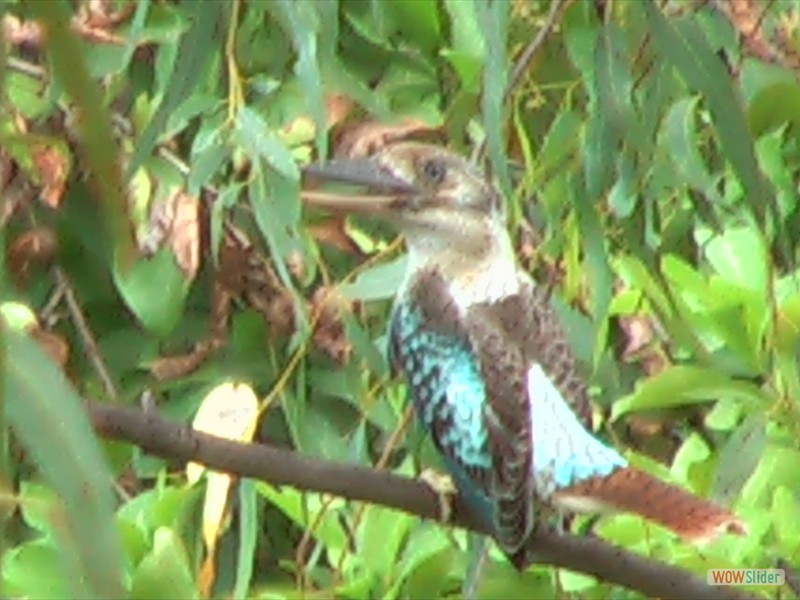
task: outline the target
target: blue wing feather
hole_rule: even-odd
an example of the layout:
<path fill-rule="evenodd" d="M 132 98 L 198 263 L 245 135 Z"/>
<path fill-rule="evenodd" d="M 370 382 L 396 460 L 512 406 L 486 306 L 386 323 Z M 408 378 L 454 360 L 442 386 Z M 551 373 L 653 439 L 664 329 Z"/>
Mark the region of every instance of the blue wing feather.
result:
<path fill-rule="evenodd" d="M 613 448 L 604 444 L 589 432 L 566 403 L 562 395 L 539 364 L 534 364 L 528 372 L 528 392 L 531 402 L 534 474 L 539 493 L 546 496 L 559 489 L 566 488 L 589 478 L 607 476 L 617 469 L 628 466 L 627 461 Z"/>
<path fill-rule="evenodd" d="M 486 403 L 486 392 L 479 367 L 466 341 L 453 334 L 448 335 L 425 327 L 425 321 L 419 308 L 408 302 L 395 306 L 391 322 L 389 358 L 395 369 L 404 373 L 418 418 L 431 435 L 458 487 L 476 512 L 490 523 L 493 518 L 489 489 L 492 463 L 483 415 Z"/>

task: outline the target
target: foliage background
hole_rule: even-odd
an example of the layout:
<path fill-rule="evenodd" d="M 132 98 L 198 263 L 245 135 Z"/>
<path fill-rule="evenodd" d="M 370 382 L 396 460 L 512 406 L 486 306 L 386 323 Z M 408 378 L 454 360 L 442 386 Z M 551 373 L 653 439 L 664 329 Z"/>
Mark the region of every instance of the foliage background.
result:
<path fill-rule="evenodd" d="M 432 137 L 486 162 L 509 200 L 510 223 L 523 265 L 549 286 L 592 381 L 603 431 L 639 465 L 734 507 L 751 527 L 746 539 L 725 539 L 700 552 L 627 515 L 602 520 L 597 531 L 614 543 L 703 574 L 711 567 L 800 566 L 800 440 L 798 357 L 800 294 L 797 278 L 798 126 L 800 122 L 798 12 L 792 2 L 616 2 L 321 1 L 141 2 L 89 0 L 84 2 L 10 2 L 5 5 L 0 160 L 4 260 L 3 595 L 10 597 L 433 597 L 458 596 L 465 563 L 464 534 L 385 509 L 251 481 L 207 480 L 128 446 L 97 441 L 80 406 L 81 396 L 132 405 L 148 389 L 169 418 L 190 421 L 202 404 L 210 415 L 200 427 L 244 440 L 252 437 L 312 455 L 388 468 L 410 475 L 437 462 L 428 442 L 409 420 L 402 385 L 390 379 L 383 356 L 388 305 L 404 265 L 400 241 L 378 224 L 302 212 L 298 164 L 334 153 L 358 153 L 400 136 Z M 494 554 L 480 592 L 485 597 L 625 597 L 637 595 L 578 574 L 537 567 L 520 576 Z M 760 587 L 759 594 L 777 598 L 788 591 Z M 231 380 L 248 387 L 218 387 Z"/>

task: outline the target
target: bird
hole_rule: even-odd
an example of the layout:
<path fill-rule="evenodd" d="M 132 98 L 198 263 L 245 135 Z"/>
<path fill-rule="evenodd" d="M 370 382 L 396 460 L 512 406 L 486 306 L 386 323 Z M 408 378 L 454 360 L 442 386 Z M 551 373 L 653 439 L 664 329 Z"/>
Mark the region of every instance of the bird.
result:
<path fill-rule="evenodd" d="M 408 251 L 407 269 L 393 303 L 389 328 L 388 359 L 393 368 L 404 376 L 418 420 L 430 435 L 457 489 L 515 567 L 522 570 L 531 562 L 526 543 L 543 516 L 619 512 L 633 513 L 668 529 L 691 543 L 705 543 L 725 533 L 747 535 L 746 523 L 726 508 L 632 466 L 622 453 L 593 433 L 589 389 L 546 289 L 518 265 L 506 221 L 506 206 L 497 188 L 469 160 L 440 146 L 403 140 L 386 146 L 369 156 L 336 159 L 306 166 L 304 176 L 316 181 L 349 184 L 345 191 L 306 190 L 301 193 L 306 204 L 327 210 L 376 215 L 395 227 L 405 239 Z"/>

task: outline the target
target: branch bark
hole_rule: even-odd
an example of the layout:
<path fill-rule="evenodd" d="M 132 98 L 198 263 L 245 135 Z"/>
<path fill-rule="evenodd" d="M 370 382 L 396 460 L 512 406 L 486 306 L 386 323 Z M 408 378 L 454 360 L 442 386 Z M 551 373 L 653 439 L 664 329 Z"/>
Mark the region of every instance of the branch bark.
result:
<path fill-rule="evenodd" d="M 226 440 L 192 430 L 189 426 L 168 421 L 155 412 L 91 402 L 87 404 L 92 423 L 97 433 L 105 439 L 131 442 L 154 455 L 181 462 L 196 461 L 216 470 L 264 481 L 274 485 L 288 485 L 306 491 L 331 494 L 354 500 L 387 506 L 427 519 L 437 519 L 440 512 L 436 495 L 426 484 L 416 480 L 365 467 L 303 456 L 293 451 L 260 444 L 245 444 Z M 529 551 L 535 554 L 538 562 L 589 574 L 602 580 L 637 590 L 649 596 L 670 599 L 692 598 L 713 600 L 750 599 L 756 598 L 731 588 L 715 588 L 690 572 L 637 555 L 598 539 L 571 535 L 544 529 L 535 533 L 529 541 Z M 460 499 L 455 499 L 453 525 L 487 533 Z"/>

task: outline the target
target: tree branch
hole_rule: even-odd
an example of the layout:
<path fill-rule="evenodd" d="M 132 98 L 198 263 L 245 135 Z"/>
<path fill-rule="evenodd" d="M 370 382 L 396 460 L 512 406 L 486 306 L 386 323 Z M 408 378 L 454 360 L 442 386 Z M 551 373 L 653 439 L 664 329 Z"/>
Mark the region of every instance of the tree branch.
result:
<path fill-rule="evenodd" d="M 92 424 L 99 435 L 107 439 L 128 441 L 157 456 L 182 462 L 196 461 L 216 470 L 308 491 L 326 493 L 397 509 L 427 519 L 438 519 L 439 509 L 436 494 L 425 484 L 416 480 L 361 466 L 307 457 L 292 451 L 261 444 L 247 444 L 230 441 L 192 430 L 188 425 L 167 421 L 156 412 L 89 402 L 88 407 Z M 529 551 L 536 554 L 537 562 L 590 574 L 602 580 L 637 590 L 650 596 L 668 599 L 751 599 L 755 597 L 727 588 L 714 588 L 699 577 L 684 570 L 634 554 L 598 539 L 557 533 L 551 530 L 535 532 L 529 542 Z M 455 499 L 453 525 L 488 533 L 472 516 L 462 500 Z"/>

